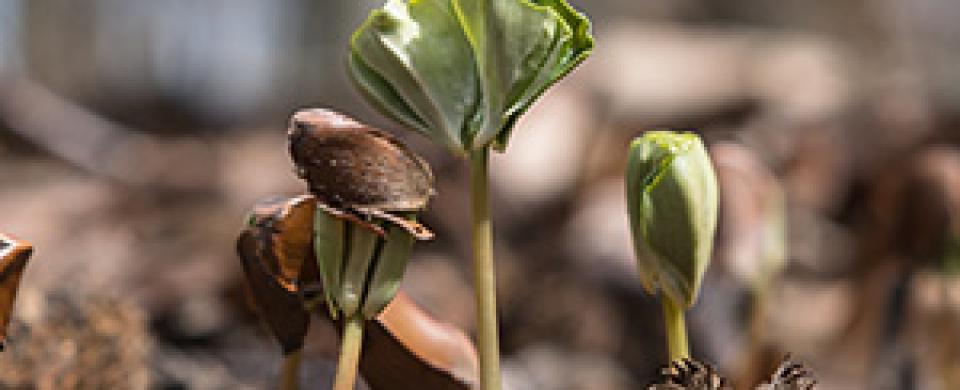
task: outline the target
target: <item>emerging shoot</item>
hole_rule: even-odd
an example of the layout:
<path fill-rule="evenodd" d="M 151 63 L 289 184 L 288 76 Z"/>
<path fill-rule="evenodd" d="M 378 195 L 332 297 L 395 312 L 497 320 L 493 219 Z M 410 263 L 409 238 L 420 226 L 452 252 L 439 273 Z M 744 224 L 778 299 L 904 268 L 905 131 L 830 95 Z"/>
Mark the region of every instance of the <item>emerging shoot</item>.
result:
<path fill-rule="evenodd" d="M 457 156 L 470 159 L 473 222 L 474 262 L 479 344 L 481 359 L 481 390 L 500 389 L 499 351 L 496 320 L 495 283 L 487 168 L 491 146 L 501 151 L 505 149 L 512 129 L 517 121 L 547 89 L 566 75 L 589 55 L 594 46 L 588 19 L 561 0 L 388 0 L 382 8 L 373 11 L 352 36 L 348 66 L 351 77 L 368 101 L 391 119 L 430 138 Z"/>
<path fill-rule="evenodd" d="M 353 390 L 358 367 L 365 320 L 374 319 L 396 295 L 414 242 L 418 239 L 430 239 L 433 233 L 414 220 L 415 213 L 425 207 L 434 190 L 432 174 L 426 162 L 388 134 L 330 110 L 302 110 L 292 117 L 289 132 L 290 150 L 299 175 L 307 181 L 310 190 L 316 198 L 316 209 L 313 215 L 313 247 L 326 302 L 332 318 L 340 318 L 343 326 L 340 358 L 334 385 L 334 390 Z"/>
<path fill-rule="evenodd" d="M 626 173 L 626 190 L 630 222 L 640 278 L 645 289 L 652 294 L 663 290 L 664 317 L 671 360 L 689 357 L 684 311 L 695 303 L 703 276 L 709 263 L 716 226 L 718 201 L 716 179 L 712 165 L 702 142 L 696 134 L 662 131 L 651 131 L 634 140 L 630 146 L 629 157 Z"/>

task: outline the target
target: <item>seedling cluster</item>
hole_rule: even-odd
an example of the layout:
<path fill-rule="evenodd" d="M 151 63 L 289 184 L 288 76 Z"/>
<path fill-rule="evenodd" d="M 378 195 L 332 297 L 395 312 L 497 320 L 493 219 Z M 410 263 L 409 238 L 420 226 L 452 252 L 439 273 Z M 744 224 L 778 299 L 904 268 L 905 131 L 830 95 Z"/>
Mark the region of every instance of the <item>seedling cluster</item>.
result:
<path fill-rule="evenodd" d="M 505 151 L 517 121 L 547 89 L 571 71 L 591 53 L 594 44 L 588 19 L 561 0 L 390 0 L 373 12 L 351 37 L 348 70 L 359 90 L 376 109 L 402 126 L 420 133 L 469 163 L 479 370 L 476 381 L 481 390 L 500 390 L 501 383 L 488 170 L 490 150 Z M 432 173 L 426 162 L 389 134 L 327 109 L 311 109 L 294 113 L 288 130 L 290 151 L 298 175 L 306 182 L 309 195 L 266 204 L 255 211 L 238 245 L 255 298 L 286 353 L 283 388 L 294 388 L 300 350 L 311 310 L 321 303 L 342 326 L 341 353 L 333 389 L 352 390 L 360 361 L 366 323 L 375 321 L 396 295 L 414 242 L 435 238 L 430 230 L 415 219 L 434 194 Z M 625 172 L 627 200 L 624 218 L 629 218 L 642 286 L 651 294 L 661 293 L 670 360 L 663 383 L 650 388 L 723 388 L 725 381 L 712 367 L 690 358 L 684 312 L 695 303 L 710 259 L 717 222 L 718 190 L 713 164 L 700 138 L 694 134 L 650 130 L 629 146 L 629 160 Z M 789 365 L 790 377 L 808 377 L 800 366 Z"/>

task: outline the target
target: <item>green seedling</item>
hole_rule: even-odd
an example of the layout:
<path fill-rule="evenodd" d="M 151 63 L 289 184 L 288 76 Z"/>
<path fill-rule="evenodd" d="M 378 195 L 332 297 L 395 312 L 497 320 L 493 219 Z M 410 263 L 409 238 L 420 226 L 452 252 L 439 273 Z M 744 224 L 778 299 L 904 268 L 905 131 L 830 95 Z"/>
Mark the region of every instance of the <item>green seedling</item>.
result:
<path fill-rule="evenodd" d="M 341 318 L 343 325 L 341 351 L 334 386 L 334 390 L 350 390 L 354 387 L 365 321 L 374 319 L 396 295 L 414 242 L 418 239 L 430 239 L 433 233 L 414 220 L 415 212 L 425 207 L 433 191 L 433 176 L 426 162 L 388 134 L 360 123 L 344 115 L 327 110 L 301 110 L 292 117 L 289 132 L 290 152 L 299 174 L 306 182 L 316 201 L 313 223 L 313 247 L 324 291 L 324 296 L 332 318 Z"/>
<path fill-rule="evenodd" d="M 716 177 L 709 157 L 699 137 L 694 134 L 663 131 L 651 131 L 634 140 L 630 146 L 628 165 L 626 172 L 626 190 L 629 218 L 637 260 L 639 276 L 644 287 L 651 295 L 661 290 L 670 361 L 689 357 L 684 311 L 695 303 L 703 276 L 709 263 L 715 232 L 718 206 Z"/>
<path fill-rule="evenodd" d="M 298 388 L 302 349 L 313 313 L 319 313 L 323 320 L 330 320 L 327 309 L 315 310 L 324 300 L 325 293 L 314 252 L 314 223 L 317 201 L 311 194 L 288 198 L 275 198 L 258 203 L 253 209 L 237 242 L 237 248 L 245 274 L 248 298 L 280 346 L 283 358 L 278 389 L 289 390 Z M 464 335 L 457 330 L 430 317 L 408 298 L 393 300 L 374 321 L 368 322 L 364 331 L 366 355 L 360 356 L 360 368 L 372 389 L 469 389 L 475 381 L 475 351 Z M 388 282 L 373 281 L 367 285 L 379 287 L 369 289 L 363 306 L 364 318 L 371 318 L 396 290 L 397 281 L 392 277 L 398 265 L 392 260 L 383 259 L 371 278 Z M 329 222 L 348 224 L 336 218 L 324 218 Z M 364 234 L 374 235 L 365 228 L 353 226 Z"/>
<path fill-rule="evenodd" d="M 473 223 L 472 231 L 479 345 L 481 358 L 481 390 L 500 389 L 499 352 L 497 330 L 494 266 L 492 254 L 492 227 L 490 221 L 488 162 L 490 147 L 503 151 L 516 122 L 548 88 L 566 75 L 588 56 L 594 45 L 588 20 L 562 0 L 388 0 L 381 9 L 374 10 L 354 34 L 351 41 L 348 68 L 355 83 L 370 103 L 395 121 L 428 137 L 457 155 L 470 160 Z"/>

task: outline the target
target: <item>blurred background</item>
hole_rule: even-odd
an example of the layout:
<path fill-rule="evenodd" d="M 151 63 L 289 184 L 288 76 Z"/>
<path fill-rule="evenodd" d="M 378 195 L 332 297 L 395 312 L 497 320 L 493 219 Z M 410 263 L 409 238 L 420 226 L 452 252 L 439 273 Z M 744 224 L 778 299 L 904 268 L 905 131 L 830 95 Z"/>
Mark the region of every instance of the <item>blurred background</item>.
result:
<path fill-rule="evenodd" d="M 960 389 L 960 49 L 960 3 L 947 0 L 853 0 L 835 1 L 571 0 L 591 17 L 598 46 L 592 57 L 546 94 L 520 124 L 507 153 L 494 157 L 493 182 L 502 346 L 506 382 L 514 389 L 637 389 L 651 381 L 666 358 L 658 300 L 643 293 L 637 278 L 626 217 L 622 177 L 628 141 L 649 128 L 697 130 L 710 146 L 721 182 L 721 218 L 716 250 L 697 305 L 689 315 L 693 355 L 713 364 L 742 386 L 760 381 L 787 352 L 813 369 L 824 389 Z M 331 107 L 396 133 L 433 164 L 439 187 L 425 218 L 439 238 L 417 248 L 403 287 L 435 317 L 473 332 L 466 165 L 431 143 L 386 121 L 363 102 L 347 78 L 344 63 L 349 34 L 380 1 L 266 0 L 153 1 L 145 0 L 0 0 L 0 230 L 34 243 L 37 249 L 22 283 L 8 345 L 0 357 L 0 386 L 7 388 L 125 388 L 208 389 L 272 388 L 279 368 L 279 349 L 243 299 L 241 266 L 232 248 L 247 211 L 260 198 L 304 192 L 286 153 L 285 121 L 297 107 Z M 337 339 L 330 324 L 315 323 L 307 342 L 304 375 L 308 388 L 324 388 L 332 371 Z"/>

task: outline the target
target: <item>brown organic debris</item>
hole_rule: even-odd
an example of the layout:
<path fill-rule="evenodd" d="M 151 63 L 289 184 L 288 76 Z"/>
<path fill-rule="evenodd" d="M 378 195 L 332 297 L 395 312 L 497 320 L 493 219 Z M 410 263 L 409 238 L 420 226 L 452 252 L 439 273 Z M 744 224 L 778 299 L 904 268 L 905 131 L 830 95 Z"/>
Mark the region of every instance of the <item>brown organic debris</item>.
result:
<path fill-rule="evenodd" d="M 11 324 L 11 337 L 7 351 L 0 355 L 0 388 L 8 389 L 150 389 L 153 373 L 151 358 L 155 353 L 145 313 L 133 300 L 107 296 L 76 295 L 76 291 L 58 290 L 47 292 L 31 289 L 22 291 L 21 307 Z"/>
<path fill-rule="evenodd" d="M 732 390 L 732 388 L 727 382 L 712 365 L 695 360 L 691 358 L 685 358 L 671 362 L 668 366 L 661 369 L 660 377 L 655 383 L 648 386 L 648 390 Z"/>
<path fill-rule="evenodd" d="M 0 350 L 5 346 L 8 325 L 13 311 L 14 303 L 21 278 L 27 262 L 33 251 L 33 247 L 29 244 L 4 234 L 0 233 Z"/>
<path fill-rule="evenodd" d="M 817 382 L 814 378 L 812 371 L 807 368 L 801 363 L 793 362 L 788 354 L 771 378 L 770 382 L 758 386 L 756 390 L 812 390 L 816 388 Z"/>
<path fill-rule="evenodd" d="M 733 388 L 729 383 L 712 365 L 689 358 L 672 361 L 669 365 L 661 369 L 660 378 L 655 382 L 647 387 L 648 390 L 732 390 Z M 817 383 L 812 372 L 801 363 L 793 362 L 788 354 L 772 375 L 769 382 L 758 385 L 755 390 L 815 390 Z"/>
<path fill-rule="evenodd" d="M 245 272 L 250 298 L 280 344 L 285 355 L 301 349 L 311 319 L 304 300 L 311 298 L 309 292 L 316 289 L 319 279 L 312 249 L 312 219 L 315 208 L 312 197 L 302 196 L 289 199 L 274 199 L 260 203 L 254 208 L 247 225 L 237 241 L 237 250 Z"/>

